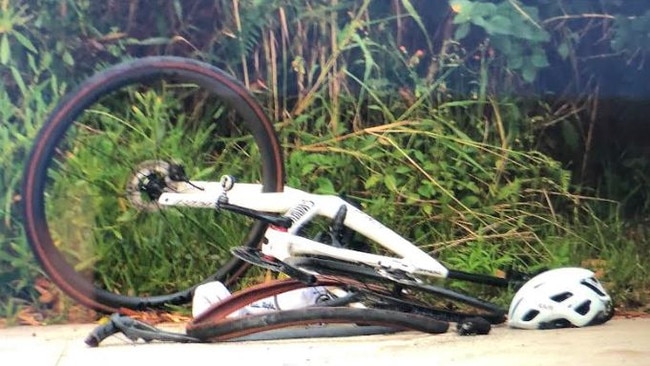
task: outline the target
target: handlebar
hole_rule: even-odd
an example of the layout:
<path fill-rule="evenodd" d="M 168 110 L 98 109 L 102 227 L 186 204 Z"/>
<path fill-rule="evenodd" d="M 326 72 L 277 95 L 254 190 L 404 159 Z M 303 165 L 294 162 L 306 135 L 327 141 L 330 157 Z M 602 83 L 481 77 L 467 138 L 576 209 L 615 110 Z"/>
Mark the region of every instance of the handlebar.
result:
<path fill-rule="evenodd" d="M 86 337 L 84 341 L 88 346 L 93 347 L 98 347 L 101 342 L 105 339 L 116 333 L 120 332 L 120 330 L 111 319 L 105 324 L 101 325 L 97 327 Z"/>
<path fill-rule="evenodd" d="M 118 313 L 112 315 L 107 323 L 98 326 L 88 335 L 84 341 L 89 347 L 97 347 L 105 339 L 117 333 L 123 333 L 129 339 L 135 342 L 139 339 L 149 342 L 153 340 L 180 342 L 186 343 L 189 342 L 202 342 L 202 340 L 184 334 L 164 331 L 148 324 Z"/>

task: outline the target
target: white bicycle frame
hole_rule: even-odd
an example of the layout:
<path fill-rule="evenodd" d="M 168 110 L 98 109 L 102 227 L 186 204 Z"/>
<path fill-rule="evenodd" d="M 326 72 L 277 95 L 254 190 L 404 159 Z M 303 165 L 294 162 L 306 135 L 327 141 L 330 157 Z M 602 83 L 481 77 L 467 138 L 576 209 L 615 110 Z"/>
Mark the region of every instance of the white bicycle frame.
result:
<path fill-rule="evenodd" d="M 267 213 L 283 214 L 293 221 L 292 226 L 285 230 L 270 226 L 265 233 L 266 240 L 262 246 L 262 253 L 281 260 L 295 256 L 316 255 L 329 257 L 352 262 L 362 263 L 387 270 L 398 269 L 411 274 L 438 277 L 447 277 L 448 269 L 435 259 L 412 243 L 370 216 L 337 196 L 314 194 L 297 189 L 285 186 L 283 192 L 263 193 L 261 184 L 243 183 L 232 183 L 225 190 L 222 182 L 193 181 L 188 183 L 179 183 L 174 192 L 165 192 L 157 199 L 161 205 L 216 209 L 219 198 L 227 197 L 229 204 Z M 397 257 L 373 254 L 329 245 L 296 235 L 300 228 L 316 216 L 322 216 L 333 219 L 343 204 L 348 208 L 343 224 L 395 254 Z"/>

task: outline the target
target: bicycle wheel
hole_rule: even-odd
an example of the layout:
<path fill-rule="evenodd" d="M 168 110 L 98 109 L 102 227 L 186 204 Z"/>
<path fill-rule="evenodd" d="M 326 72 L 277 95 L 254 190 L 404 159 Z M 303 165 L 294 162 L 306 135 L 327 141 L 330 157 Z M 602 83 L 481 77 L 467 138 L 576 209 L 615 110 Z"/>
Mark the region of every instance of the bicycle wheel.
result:
<path fill-rule="evenodd" d="M 434 334 L 447 332 L 449 326 L 447 322 L 423 315 L 403 312 L 390 309 L 354 308 L 327 305 L 333 301 L 327 300 L 316 305 L 297 309 L 276 311 L 242 317 L 228 318 L 231 313 L 261 299 L 270 297 L 294 290 L 311 286 L 340 287 L 345 290 L 349 288 L 350 279 L 332 277 L 316 277 L 313 283 L 309 284 L 292 279 L 277 280 L 249 287 L 213 306 L 197 317 L 186 327 L 187 335 L 204 340 L 219 341 L 237 338 L 251 334 L 298 325 L 342 323 L 380 326 L 383 333 L 388 329 L 399 330 L 415 330 Z"/>
<path fill-rule="evenodd" d="M 337 279 L 348 286 L 348 291 L 360 293 L 363 303 L 373 307 L 395 310 L 409 313 L 425 315 L 444 321 L 459 322 L 467 318 L 479 316 L 494 324 L 499 324 L 505 321 L 506 310 L 495 304 L 445 288 L 417 281 L 407 277 L 400 278 L 394 275 L 380 273 L 376 268 L 357 263 L 313 257 L 292 257 L 287 259 L 282 263 L 290 268 L 287 272 L 293 272 L 303 270 Z"/>
<path fill-rule="evenodd" d="M 414 330 L 434 334 L 444 333 L 448 330 L 449 324 L 425 316 L 388 310 L 351 308 L 347 307 L 311 307 L 273 312 L 248 316 L 241 318 L 224 319 L 218 322 L 201 324 L 187 329 L 187 334 L 192 337 L 212 341 L 222 341 L 271 330 L 293 326 L 300 326 L 318 324 L 357 324 L 372 325 L 403 330 Z"/>
<path fill-rule="evenodd" d="M 150 187 L 173 190 L 178 181 L 188 177 L 193 181 L 218 181 L 222 174 L 230 174 L 243 181 L 261 183 L 265 192 L 281 191 L 284 183 L 284 169 L 280 144 L 271 123 L 260 106 L 243 85 L 216 67 L 191 59 L 159 56 L 139 59 L 115 65 L 91 77 L 62 99 L 38 134 L 25 166 L 22 186 L 23 216 L 27 239 L 38 261 L 51 280 L 73 299 L 96 311 L 113 312 L 122 307 L 138 310 L 188 302 L 195 285 L 204 281 L 235 279 L 248 265 L 230 255 L 230 246 L 240 245 L 257 246 L 266 226 L 240 215 L 195 208 L 159 207 Z"/>

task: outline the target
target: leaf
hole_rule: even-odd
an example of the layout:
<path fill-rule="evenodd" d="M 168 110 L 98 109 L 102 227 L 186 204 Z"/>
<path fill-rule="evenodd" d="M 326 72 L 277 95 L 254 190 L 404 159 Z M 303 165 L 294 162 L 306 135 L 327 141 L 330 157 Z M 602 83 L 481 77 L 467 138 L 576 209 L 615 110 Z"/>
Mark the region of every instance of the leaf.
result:
<path fill-rule="evenodd" d="M 454 24 L 460 24 L 465 23 L 470 21 L 475 3 L 465 0 L 453 0 L 450 5 L 455 14 L 453 21 Z"/>
<path fill-rule="evenodd" d="M 470 23 L 461 23 L 457 28 L 454 35 L 454 40 L 459 41 L 463 39 L 469 34 L 470 28 Z"/>
<path fill-rule="evenodd" d="M 516 70 L 522 68 L 524 60 L 523 61 L 523 56 L 519 53 L 513 53 L 511 57 L 508 60 L 508 65 L 511 69 Z"/>
<path fill-rule="evenodd" d="M 141 45 L 146 46 L 163 45 L 167 45 L 172 43 L 171 39 L 166 37 L 151 37 L 153 38 L 149 38 L 142 40 L 131 38 L 127 39 L 125 43 L 131 45 Z"/>
<path fill-rule="evenodd" d="M 537 72 L 537 68 L 530 64 L 528 64 L 523 67 L 522 74 L 524 81 L 531 83 L 535 80 Z"/>
<path fill-rule="evenodd" d="M 549 66 L 549 62 L 548 61 L 545 53 L 541 52 L 532 55 L 531 60 L 532 65 L 538 68 L 541 68 Z"/>
<path fill-rule="evenodd" d="M 473 13 L 478 15 L 485 16 L 491 16 L 498 12 L 499 11 L 498 6 L 494 4 L 489 2 L 475 2 L 473 6 Z"/>
<path fill-rule="evenodd" d="M 174 0 L 173 3 L 173 8 L 174 6 L 175 13 L 178 19 L 183 19 L 183 13 L 181 4 L 179 0 Z"/>
<path fill-rule="evenodd" d="M 7 34 L 3 34 L 2 38 L 0 41 L 0 63 L 4 65 L 7 65 L 11 56 L 11 53 Z"/>
<path fill-rule="evenodd" d="M 131 222 L 136 216 L 136 215 L 135 211 L 131 210 L 127 210 L 129 211 L 126 211 L 122 214 L 115 220 L 118 222 Z"/>
<path fill-rule="evenodd" d="M 317 187 L 316 192 L 320 194 L 335 194 L 336 192 L 334 188 L 334 186 L 331 180 L 327 179 L 328 178 L 319 177 L 316 181 Z"/>
<path fill-rule="evenodd" d="M 569 46 L 567 42 L 562 42 L 559 46 L 557 50 L 558 53 L 562 60 L 566 60 L 569 54 L 570 50 Z"/>
<path fill-rule="evenodd" d="M 561 124 L 561 130 L 563 139 L 570 149 L 570 151 L 577 151 L 580 143 L 580 136 L 576 130 L 575 126 L 570 122 L 566 121 Z"/>
<path fill-rule="evenodd" d="M 431 184 L 423 184 L 418 187 L 417 191 L 420 196 L 424 198 L 432 198 L 435 192 Z M 429 183 L 426 180 L 425 183 Z"/>
<path fill-rule="evenodd" d="M 468 207 L 477 207 L 480 201 L 481 200 L 477 197 L 472 195 L 468 196 L 465 196 L 465 197 L 461 199 L 462 204 Z"/>
<path fill-rule="evenodd" d="M 26 96 L 28 92 L 27 88 L 20 72 L 17 68 L 12 66 L 10 69 L 13 77 L 20 90 L 22 94 L 22 95 Z"/>
<path fill-rule="evenodd" d="M 418 12 L 409 0 L 402 0 L 402 4 L 407 12 L 416 23 L 419 27 L 423 34 L 427 34 L 428 30 L 420 16 Z"/>
<path fill-rule="evenodd" d="M 408 166 L 404 165 L 400 165 L 395 168 L 395 172 L 401 174 L 407 174 L 411 172 L 411 168 Z"/>
<path fill-rule="evenodd" d="M 508 35 L 512 34 L 512 25 L 511 21 L 506 16 L 497 15 L 489 19 L 491 20 L 485 24 L 485 29 L 488 34 L 499 34 Z"/>
<path fill-rule="evenodd" d="M 364 186 L 365 189 L 369 189 L 375 187 L 381 180 L 381 176 L 378 174 L 374 174 L 372 175 L 366 179 Z"/>
<path fill-rule="evenodd" d="M 28 325 L 32 326 L 43 325 L 43 315 L 36 311 L 33 307 L 29 306 L 20 310 L 20 311 L 17 315 L 17 319 L 19 320 L 19 324 L 24 325 Z"/>
<path fill-rule="evenodd" d="M 475 194 L 479 194 L 480 193 L 480 189 L 475 182 L 471 181 L 470 181 L 465 184 L 464 188 L 470 191 Z"/>
<path fill-rule="evenodd" d="M 507 198 L 512 197 L 517 198 L 521 189 L 521 180 L 516 179 L 500 188 L 497 194 L 497 200 L 501 201 Z"/>
<path fill-rule="evenodd" d="M 29 67 L 32 73 L 37 74 L 38 72 L 38 68 L 36 64 L 36 61 L 33 54 L 27 54 L 27 58 Z"/>
<path fill-rule="evenodd" d="M 34 288 L 40 295 L 38 299 L 40 303 L 47 305 L 51 305 L 58 300 L 58 292 L 50 286 L 45 285 L 37 283 L 34 286 Z"/>
<path fill-rule="evenodd" d="M 69 66 L 74 66 L 74 60 L 71 55 L 67 50 L 65 53 L 64 51 L 62 58 L 64 63 Z"/>
<path fill-rule="evenodd" d="M 387 188 L 391 190 L 396 190 L 397 188 L 396 180 L 394 176 L 389 174 L 384 176 L 384 183 Z"/>
<path fill-rule="evenodd" d="M 486 30 L 486 32 L 491 33 L 487 30 L 490 26 L 489 22 L 481 15 L 477 14 L 472 18 L 472 23 Z"/>
<path fill-rule="evenodd" d="M 36 48 L 30 40 L 22 34 L 18 32 L 11 33 L 21 45 L 26 48 L 31 52 L 33 53 L 37 53 L 38 52 Z"/>
<path fill-rule="evenodd" d="M 315 164 L 313 164 L 307 163 L 309 164 L 304 164 L 301 169 L 301 175 L 305 176 L 315 170 Z"/>

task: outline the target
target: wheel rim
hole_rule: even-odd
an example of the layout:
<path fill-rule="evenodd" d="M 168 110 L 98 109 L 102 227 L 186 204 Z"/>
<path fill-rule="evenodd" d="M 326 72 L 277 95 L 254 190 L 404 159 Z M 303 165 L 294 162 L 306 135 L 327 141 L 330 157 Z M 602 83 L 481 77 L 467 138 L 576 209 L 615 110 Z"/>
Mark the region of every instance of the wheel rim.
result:
<path fill-rule="evenodd" d="M 262 156 L 254 140 L 243 126 L 242 117 L 194 83 L 166 80 L 129 86 L 101 99 L 84 109 L 58 140 L 52 157 L 44 162 L 48 165 L 42 199 L 45 236 L 63 255 L 68 265 L 97 288 L 108 290 L 104 297 L 112 297 L 118 306 L 129 306 L 127 299 L 138 296 L 151 296 L 173 293 L 201 282 L 207 275 L 222 267 L 230 258 L 229 247 L 243 243 L 252 221 L 220 212 L 218 221 L 211 210 L 167 208 L 159 208 L 144 194 L 136 195 L 133 182 L 146 168 L 160 175 L 164 163 L 181 162 L 192 180 L 218 180 L 219 174 L 227 173 L 249 182 L 262 182 Z M 92 296 L 102 296 L 100 291 Z"/>

